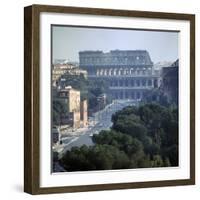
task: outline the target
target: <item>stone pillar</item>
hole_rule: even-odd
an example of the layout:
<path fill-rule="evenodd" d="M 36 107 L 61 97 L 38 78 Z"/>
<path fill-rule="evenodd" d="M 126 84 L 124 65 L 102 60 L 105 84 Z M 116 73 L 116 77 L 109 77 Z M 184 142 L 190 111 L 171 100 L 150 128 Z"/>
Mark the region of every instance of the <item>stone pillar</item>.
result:
<path fill-rule="evenodd" d="M 114 68 L 113 70 L 113 74 L 115 77 L 116 74 L 116 70 L 118 69 Z"/>
<path fill-rule="evenodd" d="M 107 69 L 104 69 L 104 76 L 107 76 Z"/>
<path fill-rule="evenodd" d="M 119 69 L 119 75 L 123 75 L 123 69 Z"/>
<path fill-rule="evenodd" d="M 104 75 L 103 74 L 103 70 L 101 68 L 100 70 L 100 76 Z"/>
<path fill-rule="evenodd" d="M 97 69 L 96 74 L 96 76 L 99 76 L 99 69 Z"/>
<path fill-rule="evenodd" d="M 111 77 L 113 75 L 114 75 L 113 71 L 114 73 L 114 69 L 112 68 L 110 72 Z"/>

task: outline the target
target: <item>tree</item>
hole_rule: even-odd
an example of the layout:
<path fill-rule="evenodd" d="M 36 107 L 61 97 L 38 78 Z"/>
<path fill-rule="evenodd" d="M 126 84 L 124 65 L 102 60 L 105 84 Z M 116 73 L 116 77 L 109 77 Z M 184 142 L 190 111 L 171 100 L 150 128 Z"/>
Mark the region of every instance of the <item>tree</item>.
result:
<path fill-rule="evenodd" d="M 92 139 L 95 145 L 89 147 L 85 146 L 79 147 L 75 147 L 65 153 L 63 157 L 60 161 L 61 165 L 68 171 L 104 170 L 105 169 L 119 169 L 153 167 L 159 167 L 178 166 L 178 116 L 177 109 L 165 107 L 153 104 L 147 104 L 139 107 L 129 106 L 114 114 L 112 118 L 113 124 L 112 128 L 109 130 L 103 130 L 97 135 L 93 135 Z"/>
<path fill-rule="evenodd" d="M 153 161 L 152 159 L 151 166 L 154 167 L 163 167 L 164 164 L 161 156 L 160 155 L 157 155 L 153 156 Z"/>
<path fill-rule="evenodd" d="M 126 116 L 120 116 L 117 121 L 114 121 L 113 126 L 112 128 L 117 131 L 128 134 L 142 141 L 144 137 L 145 137 L 147 133 L 147 129 L 146 128 L 141 122 L 138 117 L 133 114 Z"/>
<path fill-rule="evenodd" d="M 98 135 L 94 135 L 93 138 L 92 137 L 94 143 L 99 144 L 105 144 L 113 146 L 124 152 L 129 156 L 138 152 L 143 151 L 143 146 L 141 142 L 137 139 L 130 136 L 126 134 L 121 133 L 114 130 L 109 130 L 111 131 L 101 131 Z"/>
<path fill-rule="evenodd" d="M 170 161 L 168 157 L 166 157 L 163 162 L 163 166 L 166 167 L 170 167 L 171 165 Z"/>
<path fill-rule="evenodd" d="M 168 157 L 169 160 L 171 164 L 171 166 L 178 166 L 179 157 L 178 156 L 178 146 L 176 145 L 171 145 L 173 146 L 166 147 L 163 151 L 163 156 Z"/>
<path fill-rule="evenodd" d="M 129 163 L 129 158 L 127 156 L 123 151 L 119 151 L 116 147 L 109 145 L 97 145 L 89 147 L 85 146 L 79 147 L 74 147 L 69 151 L 66 152 L 60 161 L 60 164 L 64 167 L 66 171 L 78 171 L 97 170 L 121 169 L 129 168 L 130 162 Z"/>
<path fill-rule="evenodd" d="M 59 125 L 61 122 L 61 117 L 64 117 L 68 115 L 68 107 L 66 102 L 65 102 L 61 99 L 56 99 L 58 100 L 53 100 L 53 124 L 55 125 Z"/>
<path fill-rule="evenodd" d="M 152 104 L 147 104 L 139 106 L 138 108 L 134 107 L 128 107 L 120 111 L 113 115 L 112 119 L 113 123 L 113 129 L 124 134 L 127 134 L 133 137 L 138 139 L 142 144 L 146 155 L 150 155 L 152 159 L 156 155 L 160 155 L 162 159 L 162 157 L 167 157 L 171 166 L 179 165 L 178 164 L 178 112 L 177 108 L 167 108 L 154 103 Z"/>

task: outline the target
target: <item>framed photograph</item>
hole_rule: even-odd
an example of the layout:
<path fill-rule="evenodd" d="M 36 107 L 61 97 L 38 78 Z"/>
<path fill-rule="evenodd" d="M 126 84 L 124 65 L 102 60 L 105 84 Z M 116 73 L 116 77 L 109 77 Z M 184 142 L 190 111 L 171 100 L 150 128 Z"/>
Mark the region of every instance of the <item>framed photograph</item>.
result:
<path fill-rule="evenodd" d="M 40 5 L 34 5 L 24 8 L 24 94 L 24 191 L 32 194 L 91 191 L 104 190 L 184 185 L 190 185 L 195 184 L 195 16 L 190 14 L 151 12 L 56 6 Z"/>

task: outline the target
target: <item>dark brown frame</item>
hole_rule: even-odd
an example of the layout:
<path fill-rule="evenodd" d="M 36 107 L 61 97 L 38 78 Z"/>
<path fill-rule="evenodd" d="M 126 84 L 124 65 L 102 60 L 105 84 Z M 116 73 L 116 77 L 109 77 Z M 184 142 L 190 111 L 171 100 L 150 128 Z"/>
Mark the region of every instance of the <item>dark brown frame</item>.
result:
<path fill-rule="evenodd" d="M 24 191 L 31 194 L 63 193 L 64 192 L 76 192 L 91 191 L 136 188 L 158 187 L 165 186 L 188 185 L 195 184 L 195 15 L 189 14 L 166 13 L 156 12 L 118 10 L 74 7 L 53 6 L 45 5 L 33 5 L 24 8 Z M 39 47 L 40 41 L 39 35 L 40 15 L 41 12 L 62 13 L 73 13 L 82 14 L 99 15 L 134 17 L 163 19 L 186 20 L 190 22 L 190 177 L 189 179 L 162 181 L 139 182 L 125 183 L 105 184 L 95 185 L 75 186 L 55 187 L 41 188 L 39 182 L 40 178 L 39 161 L 40 163 L 39 134 L 39 129 L 40 125 L 39 120 L 40 107 L 39 103 L 40 93 L 40 83 L 39 81 L 40 67 L 39 63 L 40 59 Z"/>

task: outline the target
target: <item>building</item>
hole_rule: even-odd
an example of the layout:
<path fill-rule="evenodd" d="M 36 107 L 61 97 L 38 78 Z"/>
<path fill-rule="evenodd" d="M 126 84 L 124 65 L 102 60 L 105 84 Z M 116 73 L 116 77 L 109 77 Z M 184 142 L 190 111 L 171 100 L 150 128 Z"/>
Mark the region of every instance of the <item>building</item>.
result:
<path fill-rule="evenodd" d="M 68 72 L 68 71 L 73 69 L 73 66 L 66 64 L 55 64 L 53 65 L 52 74 L 52 81 L 54 82 L 58 80 L 61 76 L 62 75 Z"/>
<path fill-rule="evenodd" d="M 160 88 L 162 91 L 164 96 L 165 96 L 168 103 L 175 103 L 177 106 L 178 102 L 178 74 L 179 64 L 179 60 L 176 60 L 171 66 L 162 68 L 162 82 Z"/>
<path fill-rule="evenodd" d="M 97 97 L 98 105 L 98 110 L 99 110 L 103 109 L 106 105 L 106 94 L 101 94 L 101 95 Z"/>
<path fill-rule="evenodd" d="M 75 128 L 79 128 L 80 126 L 80 91 L 74 89 L 70 86 L 69 86 L 62 89 L 58 90 L 58 97 L 59 99 L 63 99 L 66 102 L 67 110 L 69 114 L 69 123 L 71 120 L 71 125 Z"/>
<path fill-rule="evenodd" d="M 89 79 L 102 79 L 106 81 L 109 86 L 109 93 L 113 99 L 126 99 L 141 100 L 147 90 L 159 87 L 160 82 L 159 79 L 160 75 L 159 72 L 154 73 L 153 63 L 148 52 L 144 50 L 112 50 L 111 52 L 105 53 L 101 51 L 83 51 L 79 52 L 79 56 L 80 68 L 87 70 Z"/>
<path fill-rule="evenodd" d="M 82 102 L 81 100 L 80 108 L 80 112 L 81 126 L 83 127 L 87 127 L 88 123 L 88 107 L 87 109 L 88 105 L 87 107 L 88 103 L 87 105 L 87 100 L 83 100 Z"/>
<path fill-rule="evenodd" d="M 53 144 L 58 144 L 60 141 L 60 134 L 58 129 L 59 128 L 54 126 L 52 129 L 52 140 Z"/>
<path fill-rule="evenodd" d="M 70 88 L 72 87 L 67 87 L 65 88 L 68 92 L 68 109 L 69 113 L 72 113 L 73 119 L 73 127 L 75 128 L 79 128 L 80 126 L 80 91 Z"/>
<path fill-rule="evenodd" d="M 59 89 L 57 93 L 57 99 L 59 99 L 65 102 L 67 107 L 67 111 L 68 113 L 67 120 L 65 116 L 61 121 L 65 121 L 65 124 L 69 124 L 71 127 L 75 128 L 86 127 L 88 124 L 88 111 L 87 100 L 82 100 L 81 102 L 80 95 L 80 91 L 74 89 L 70 86 L 68 86 L 63 89 Z"/>
<path fill-rule="evenodd" d="M 53 66 L 52 73 L 52 83 L 53 81 L 52 85 L 55 86 L 57 86 L 59 79 L 64 75 L 76 75 L 78 76 L 83 75 L 86 79 L 87 77 L 87 71 L 79 68 L 78 66 L 68 63 L 60 64 L 59 62 L 58 64 L 54 64 Z"/>

